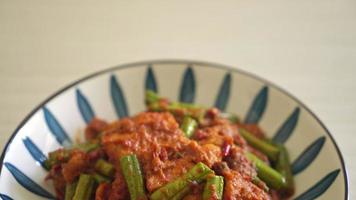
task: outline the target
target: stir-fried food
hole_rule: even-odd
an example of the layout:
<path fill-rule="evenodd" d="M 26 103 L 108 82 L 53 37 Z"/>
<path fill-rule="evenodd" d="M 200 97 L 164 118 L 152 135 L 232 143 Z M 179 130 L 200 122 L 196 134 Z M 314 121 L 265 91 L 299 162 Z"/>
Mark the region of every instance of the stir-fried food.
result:
<path fill-rule="evenodd" d="M 197 105 L 170 101 L 151 91 L 146 91 L 146 97 L 147 111 L 140 113 L 135 116 L 122 119 L 109 123 L 99 119 L 93 119 L 85 130 L 86 141 L 69 148 L 59 149 L 50 153 L 46 162 L 46 167 L 49 171 L 47 179 L 52 180 L 55 188 L 57 200 L 119 200 L 123 199 L 140 200 L 201 200 L 251 200 L 286 199 L 294 193 L 294 185 L 287 151 L 284 146 L 271 142 L 256 124 L 242 124 L 235 114 L 222 113 L 216 108 L 206 108 Z"/>

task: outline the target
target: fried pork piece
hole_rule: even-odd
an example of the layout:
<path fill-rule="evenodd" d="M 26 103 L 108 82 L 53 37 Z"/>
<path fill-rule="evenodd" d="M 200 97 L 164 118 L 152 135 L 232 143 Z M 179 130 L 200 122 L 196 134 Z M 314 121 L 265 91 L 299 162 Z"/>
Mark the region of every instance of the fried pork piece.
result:
<path fill-rule="evenodd" d="M 49 173 L 46 178 L 46 180 L 50 180 L 49 179 L 53 180 L 53 183 L 56 194 L 57 199 L 60 200 L 64 199 L 66 183 L 62 174 L 62 169 L 61 164 L 56 164 L 58 165 L 53 166 L 49 172 Z"/>
<path fill-rule="evenodd" d="M 182 133 L 179 129 L 179 126 L 172 115 L 168 113 L 140 113 L 138 116 L 121 120 L 110 125 L 105 131 L 105 133 L 102 139 L 102 143 L 105 151 L 109 158 L 114 163 L 118 162 L 119 158 L 130 153 L 134 153 L 139 156 L 149 152 L 153 153 L 153 151 L 158 149 L 154 145 L 165 146 L 172 146 L 176 148 L 180 148 L 182 137 Z"/>
<path fill-rule="evenodd" d="M 106 153 L 112 163 L 118 163 L 120 157 L 132 153 L 136 154 L 140 161 L 146 181 L 146 189 L 151 192 L 185 173 L 196 163 L 202 162 L 211 167 L 216 162 L 221 161 L 221 151 L 219 147 L 213 144 L 205 144 L 201 145 L 197 142 L 186 138 L 180 129 L 178 124 L 173 116 L 169 113 L 156 113 L 146 112 L 138 115 L 132 118 L 128 118 L 115 123 L 108 126 L 102 139 L 103 146 Z"/>
<path fill-rule="evenodd" d="M 169 160 L 166 161 L 158 167 L 154 165 L 154 161 L 152 164 L 147 162 L 143 163 L 143 167 L 145 175 L 146 185 L 147 191 L 152 192 L 162 186 L 169 182 L 174 180 L 189 170 L 194 164 L 191 160 L 187 159 L 180 158 L 173 161 L 169 161 Z"/>
<path fill-rule="evenodd" d="M 238 171 L 233 170 L 229 168 L 226 162 L 219 162 L 221 163 L 216 163 L 213 167 L 214 171 L 218 174 L 224 176 L 224 197 L 223 195 L 224 200 L 269 200 L 271 199 L 269 195 L 262 189 L 255 185 L 250 181 L 246 180 Z"/>
<path fill-rule="evenodd" d="M 182 199 L 185 200 L 200 200 L 202 199 L 203 189 L 204 191 L 204 186 L 205 185 L 201 184 L 192 183 L 190 186 L 190 192 Z M 211 199 L 209 200 L 213 200 L 215 199 Z"/>
<path fill-rule="evenodd" d="M 239 172 L 231 170 L 232 171 L 226 172 L 224 174 L 225 181 L 224 196 L 224 200 L 270 200 L 270 196 L 268 194 L 258 187 L 251 182 L 245 180 Z"/>
<path fill-rule="evenodd" d="M 196 163 L 200 162 L 204 162 L 206 165 L 211 166 L 216 162 L 221 161 L 221 153 L 220 148 L 214 145 L 207 145 L 201 146 L 193 141 L 178 150 L 170 147 L 159 147 L 160 149 L 153 153 L 152 159 L 144 159 L 143 166 L 145 174 L 146 184 L 147 189 L 151 192 L 158 188 L 182 175 L 192 168 Z M 147 154 L 146 158 L 150 158 Z"/>
<path fill-rule="evenodd" d="M 254 177 L 257 176 L 257 173 L 254 167 L 250 161 L 248 160 L 244 154 L 244 150 L 236 146 L 235 146 L 231 148 L 229 155 L 224 158 L 230 169 L 234 170 L 240 173 L 243 178 L 248 181 L 251 181 L 253 176 Z"/>
<path fill-rule="evenodd" d="M 197 135 L 196 139 L 200 140 L 207 136 L 209 136 L 211 140 L 214 140 L 215 135 L 216 136 L 228 136 L 233 138 L 233 142 L 239 146 L 243 148 L 247 147 L 247 143 L 239 133 L 238 126 L 236 123 L 231 123 L 228 119 L 219 117 L 221 116 L 220 111 L 216 108 L 212 108 L 207 110 L 205 117 L 200 123 L 200 127 L 201 129 L 196 133 Z M 201 136 L 203 137 L 198 137 Z"/>
<path fill-rule="evenodd" d="M 86 140 L 89 140 L 94 139 L 106 128 L 108 124 L 104 121 L 100 119 L 96 118 L 94 118 L 88 125 L 85 130 L 85 136 Z"/>
<path fill-rule="evenodd" d="M 109 200 L 122 200 L 129 199 L 130 197 L 126 183 L 124 178 L 120 171 L 117 171 L 115 175 L 115 179 L 112 183 L 111 186 L 112 184 L 109 194 Z"/>
<path fill-rule="evenodd" d="M 233 124 L 226 120 L 222 120 L 218 123 L 211 126 L 205 127 L 204 127 L 196 131 L 194 135 L 194 139 L 198 140 L 200 144 L 214 144 L 220 147 L 227 143 L 231 145 L 231 144 L 235 143 L 236 144 L 242 148 L 246 148 L 247 147 L 247 143 L 246 142 L 239 133 L 237 125 Z"/>
<path fill-rule="evenodd" d="M 62 172 L 63 176 L 67 183 L 71 183 L 72 182 L 83 172 L 89 167 L 88 157 L 87 156 L 84 152 L 78 151 L 74 151 L 73 153 L 72 151 L 71 157 L 67 163 L 62 164 Z"/>
<path fill-rule="evenodd" d="M 110 192 L 111 188 L 111 185 L 108 183 L 100 183 L 97 188 L 95 194 L 95 200 L 107 200 L 109 197 Z"/>

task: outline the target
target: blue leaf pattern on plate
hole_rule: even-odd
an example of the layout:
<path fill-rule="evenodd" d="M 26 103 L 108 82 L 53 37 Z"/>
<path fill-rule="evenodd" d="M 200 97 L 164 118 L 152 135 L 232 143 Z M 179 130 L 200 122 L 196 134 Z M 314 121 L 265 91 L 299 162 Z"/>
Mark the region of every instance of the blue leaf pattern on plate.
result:
<path fill-rule="evenodd" d="M 76 95 L 77 105 L 81 114 L 81 115 L 86 123 L 88 124 L 95 116 L 94 112 L 89 103 L 87 99 L 82 93 L 79 88 L 76 91 Z"/>
<path fill-rule="evenodd" d="M 4 194 L 0 194 L 0 198 L 3 200 L 14 200 L 12 198 Z"/>
<path fill-rule="evenodd" d="M 278 130 L 274 137 L 273 136 L 273 141 L 276 143 L 285 143 L 291 135 L 297 124 L 299 116 L 300 110 L 300 108 L 296 108 L 293 112 L 283 124 Z"/>
<path fill-rule="evenodd" d="M 332 184 L 337 177 L 340 171 L 340 169 L 336 169 L 338 170 L 335 170 L 326 175 L 323 179 L 318 182 L 304 193 L 295 198 L 295 200 L 312 200 L 318 197 L 324 193 Z"/>
<path fill-rule="evenodd" d="M 128 116 L 128 110 L 123 92 L 115 76 L 116 75 L 112 75 L 110 81 L 110 88 L 112 100 L 113 103 L 118 117 L 120 118 Z"/>
<path fill-rule="evenodd" d="M 219 108 L 220 110 L 225 111 L 230 95 L 231 79 L 231 73 L 227 73 L 224 78 L 219 90 L 219 92 L 217 95 L 215 102 L 215 107 Z"/>
<path fill-rule="evenodd" d="M 149 65 L 146 73 L 145 88 L 147 90 L 151 90 L 157 93 L 158 92 L 158 88 L 157 86 L 155 77 L 154 72 L 151 65 Z"/>
<path fill-rule="evenodd" d="M 266 86 L 264 86 L 259 92 L 257 96 L 255 98 L 247 113 L 245 120 L 245 123 L 250 124 L 254 124 L 259 122 L 265 110 L 267 104 L 268 98 L 268 87 Z"/>
<path fill-rule="evenodd" d="M 23 139 L 23 142 L 26 148 L 34 159 L 41 164 L 42 167 L 46 169 L 45 164 L 45 162 L 47 158 L 42 152 L 36 145 L 29 137 L 27 137 Z"/>
<path fill-rule="evenodd" d="M 44 106 L 43 110 L 46 123 L 51 132 L 55 137 L 58 142 L 65 147 L 67 147 L 71 145 L 71 140 L 60 124 L 51 112 L 45 107 Z"/>
<path fill-rule="evenodd" d="M 310 165 L 315 159 L 319 153 L 323 146 L 325 142 L 326 138 L 323 136 L 316 140 L 302 152 L 299 156 L 293 163 L 291 167 L 292 167 L 292 170 L 293 174 L 297 174 L 302 171 Z"/>
<path fill-rule="evenodd" d="M 17 181 L 18 183 L 31 192 L 43 197 L 51 199 L 54 199 L 53 195 L 44 189 L 39 185 L 32 180 L 23 173 L 20 170 L 10 163 L 6 162 L 5 165 L 6 167 L 14 177 Z"/>
<path fill-rule="evenodd" d="M 191 103 L 194 102 L 195 94 L 195 87 L 196 87 L 194 71 L 193 71 L 192 67 L 189 66 L 184 73 L 184 75 L 181 84 L 180 92 L 179 101 L 187 103 Z"/>

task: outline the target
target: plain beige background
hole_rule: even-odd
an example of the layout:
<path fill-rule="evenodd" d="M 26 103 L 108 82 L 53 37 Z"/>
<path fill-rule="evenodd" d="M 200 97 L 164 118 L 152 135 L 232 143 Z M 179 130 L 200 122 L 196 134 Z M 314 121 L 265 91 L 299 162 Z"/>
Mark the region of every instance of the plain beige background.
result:
<path fill-rule="evenodd" d="M 0 0 L 0 148 L 2 149 L 12 132 L 20 122 L 34 107 L 51 94 L 67 84 L 83 76 L 104 68 L 127 62 L 166 58 L 179 58 L 209 61 L 235 66 L 263 77 L 279 85 L 296 96 L 317 114 L 333 134 L 343 153 L 347 164 L 351 184 L 350 191 L 354 189 L 356 161 L 356 128 L 355 124 L 356 114 L 356 0 L 312 0 L 288 1 L 282 0 L 260 1 L 254 0 L 242 1 L 166 1 L 129 1 L 65 0 L 61 1 L 35 0 L 31 1 L 9 0 Z M 350 199 L 355 199 L 356 195 L 351 194 Z"/>

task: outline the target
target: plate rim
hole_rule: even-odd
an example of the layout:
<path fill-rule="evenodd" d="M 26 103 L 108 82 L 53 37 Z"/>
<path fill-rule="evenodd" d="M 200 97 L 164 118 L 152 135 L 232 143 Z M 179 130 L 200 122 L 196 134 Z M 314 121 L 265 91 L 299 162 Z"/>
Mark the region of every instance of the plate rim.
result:
<path fill-rule="evenodd" d="M 1 154 L 0 159 L 0 177 L 3 167 L 3 162 L 6 154 L 10 145 L 15 137 L 19 131 L 35 113 L 39 110 L 50 101 L 62 93 L 76 85 L 80 83 L 95 77 L 111 72 L 132 67 L 136 67 L 141 65 L 145 65 L 166 64 L 178 64 L 199 65 L 205 67 L 217 68 L 235 72 L 242 74 L 271 86 L 282 93 L 286 95 L 292 99 L 296 102 L 310 114 L 314 117 L 324 130 L 327 134 L 337 152 L 337 154 L 340 160 L 344 177 L 345 192 L 344 197 L 345 200 L 349 200 L 349 179 L 345 161 L 342 154 L 340 149 L 336 141 L 331 133 L 326 126 L 313 111 L 302 102 L 296 97 L 287 90 L 272 82 L 255 74 L 241 69 L 237 67 L 233 67 L 228 65 L 207 61 L 203 61 L 184 59 L 154 59 L 152 60 L 147 60 L 134 62 L 130 62 L 112 66 L 89 74 L 69 83 L 57 90 L 36 106 L 27 114 L 11 134 L 7 140 Z"/>

